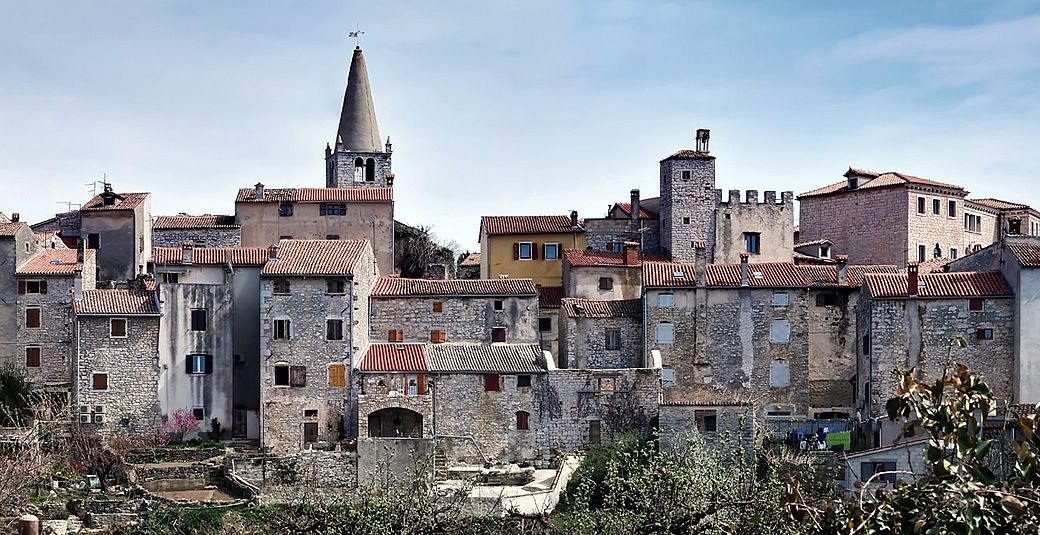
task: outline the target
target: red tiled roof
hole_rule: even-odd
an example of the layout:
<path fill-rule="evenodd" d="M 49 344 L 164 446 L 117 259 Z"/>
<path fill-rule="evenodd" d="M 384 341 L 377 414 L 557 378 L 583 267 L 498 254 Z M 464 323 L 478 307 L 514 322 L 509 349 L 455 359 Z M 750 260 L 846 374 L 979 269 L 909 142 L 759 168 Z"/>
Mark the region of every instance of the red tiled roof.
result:
<path fill-rule="evenodd" d="M 1026 243 L 1010 242 L 1008 246 L 1019 262 L 1023 267 L 1032 268 L 1040 267 L 1040 245 Z"/>
<path fill-rule="evenodd" d="M 611 212 L 616 209 L 620 211 L 627 216 L 631 217 L 631 202 L 618 202 L 608 211 Z M 658 219 L 659 215 L 658 213 L 648 209 L 641 204 L 639 218 L 642 219 Z"/>
<path fill-rule="evenodd" d="M 393 198 L 393 188 L 389 187 L 381 188 L 264 188 L 264 199 L 257 199 L 255 188 L 240 188 L 235 202 L 298 202 L 302 203 L 317 202 L 391 202 Z"/>
<path fill-rule="evenodd" d="M 1028 205 L 991 198 L 984 198 L 982 199 L 967 199 L 967 202 L 980 205 L 997 210 L 1027 210 L 1031 208 Z"/>
<path fill-rule="evenodd" d="M 624 253 L 584 249 L 565 249 L 564 256 L 569 264 L 573 267 L 625 267 L 624 260 Z M 666 261 L 667 259 L 663 255 L 654 253 L 642 253 L 640 256 L 640 264 L 635 264 L 627 267 L 639 267 L 642 261 Z"/>
<path fill-rule="evenodd" d="M 377 343 L 369 346 L 359 365 L 359 370 L 365 372 L 421 372 L 430 370 L 425 351 L 425 344 L 387 343 Z"/>
<path fill-rule="evenodd" d="M 473 252 L 475 253 L 470 253 L 467 257 L 460 262 L 459 267 L 480 266 L 481 258 L 481 253 L 477 252 Z"/>
<path fill-rule="evenodd" d="M 0 238 L 13 238 L 21 227 L 28 226 L 23 222 L 17 222 L 13 223 L 9 222 L 7 223 L 0 223 Z"/>
<path fill-rule="evenodd" d="M 413 279 L 394 277 L 382 277 L 377 282 L 372 292 L 371 297 L 422 296 L 532 296 L 537 295 L 537 289 L 531 279 L 456 279 L 444 280 L 422 279 Z"/>
<path fill-rule="evenodd" d="M 810 282 L 794 263 L 774 263 L 748 264 L 748 284 L 752 287 L 808 287 Z M 741 264 L 711 264 L 706 267 L 706 281 L 708 286 L 741 286 Z"/>
<path fill-rule="evenodd" d="M 229 262 L 233 265 L 241 265 L 262 266 L 268 261 L 269 251 L 267 247 L 253 247 L 249 248 L 243 247 L 198 247 L 192 249 L 192 263 L 202 265 L 225 265 Z M 152 262 L 157 265 L 181 265 L 183 257 L 182 247 L 153 247 L 152 256 Z"/>
<path fill-rule="evenodd" d="M 662 161 L 678 159 L 715 159 L 715 156 L 709 154 L 709 153 L 686 149 L 682 149 L 663 159 Z"/>
<path fill-rule="evenodd" d="M 951 258 L 933 258 L 923 262 L 918 263 L 918 273 L 923 274 L 943 272 L 946 265 L 953 261 Z M 905 271 L 905 267 L 901 269 Z"/>
<path fill-rule="evenodd" d="M 38 242 L 44 242 L 57 235 L 58 231 L 54 230 L 55 231 L 38 232 L 34 232 L 35 237 Z"/>
<path fill-rule="evenodd" d="M 807 280 L 812 287 L 837 287 L 837 265 L 797 265 L 798 269 Z M 846 287 L 858 287 L 862 285 L 864 273 L 898 273 L 898 268 L 893 265 L 849 265 L 846 269 Z"/>
<path fill-rule="evenodd" d="M 153 230 L 180 229 L 232 229 L 241 227 L 235 221 L 235 216 L 231 215 L 215 215 L 205 214 L 197 216 L 186 215 L 166 216 L 157 216 L 153 224 Z"/>
<path fill-rule="evenodd" d="M 643 307 L 641 299 L 621 300 L 594 300 L 574 298 L 562 298 L 561 311 L 569 317 L 578 318 L 615 318 L 619 317 L 632 318 L 642 318 Z"/>
<path fill-rule="evenodd" d="M 994 271 L 985 272 L 959 272 L 922 274 L 918 276 L 918 295 L 923 298 L 987 297 L 1012 296 L 1011 291 L 1000 272 Z M 904 273 L 897 274 L 864 274 L 865 283 L 874 298 L 907 298 L 908 275 Z"/>
<path fill-rule="evenodd" d="M 579 220 L 579 228 L 571 227 L 571 221 L 569 216 L 482 216 L 481 223 L 483 230 L 489 235 L 528 234 L 585 232 L 580 226 L 582 222 Z"/>
<path fill-rule="evenodd" d="M 16 271 L 18 275 L 33 275 L 50 276 L 73 275 L 77 266 L 77 251 L 70 249 L 45 249 L 32 258 Z M 95 255 L 95 249 L 84 249 L 84 258 L 90 261 Z"/>
<path fill-rule="evenodd" d="M 159 316 L 158 302 L 154 291 L 148 291 L 117 289 L 105 289 L 103 290 L 87 290 L 83 292 L 83 298 L 74 302 L 74 312 L 78 315 L 118 316 Z"/>
<path fill-rule="evenodd" d="M 539 286 L 537 287 L 539 298 L 539 309 L 559 309 L 561 305 L 561 301 L 563 297 L 564 293 L 562 286 Z"/>
<path fill-rule="evenodd" d="M 695 264 L 668 262 L 646 261 L 643 265 L 643 286 L 648 287 L 696 287 L 696 273 Z"/>
<path fill-rule="evenodd" d="M 861 190 L 895 186 L 918 185 L 936 187 L 954 190 L 967 194 L 961 186 L 931 180 L 896 172 L 875 173 L 863 170 L 862 174 L 876 177 L 860 185 L 855 191 Z M 849 192 L 848 179 L 840 182 L 799 194 L 798 199 L 805 198 Z"/>
<path fill-rule="evenodd" d="M 141 193 L 119 193 L 115 194 L 119 202 L 112 205 L 104 205 L 102 195 L 97 195 L 81 207 L 80 211 L 124 210 L 132 210 L 142 203 L 148 197 L 149 193 L 143 192 Z"/>
<path fill-rule="evenodd" d="M 371 249 L 367 240 L 281 240 L 276 258 L 268 260 L 262 269 L 262 275 L 291 275 L 298 276 L 345 275 L 353 273 L 365 251 Z"/>

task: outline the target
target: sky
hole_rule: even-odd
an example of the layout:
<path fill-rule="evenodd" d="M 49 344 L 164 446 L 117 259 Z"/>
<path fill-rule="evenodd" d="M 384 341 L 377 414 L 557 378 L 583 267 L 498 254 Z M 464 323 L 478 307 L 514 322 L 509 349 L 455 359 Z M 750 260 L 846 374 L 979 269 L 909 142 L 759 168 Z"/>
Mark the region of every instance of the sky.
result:
<path fill-rule="evenodd" d="M 233 213 L 236 190 L 261 181 L 269 187 L 323 187 L 325 144 L 334 137 L 354 40 L 347 33 L 360 28 L 381 134 L 394 142 L 395 218 L 408 224 L 431 226 L 438 237 L 475 252 L 481 215 L 578 214 L 601 218 L 611 203 L 626 200 L 634 187 L 646 198 L 658 194 L 658 161 L 678 149 L 692 147 L 696 128 L 710 128 L 718 188 L 801 192 L 838 181 L 849 166 L 904 173 L 962 185 L 975 197 L 995 197 L 1040 207 L 1040 177 L 1036 163 L 1040 129 L 1040 2 L 894 2 L 492 1 L 186 2 L 3 0 L 0 43 L 0 211 L 34 223 L 92 197 L 93 182 L 107 178 L 118 192 L 151 191 L 153 214 Z"/>

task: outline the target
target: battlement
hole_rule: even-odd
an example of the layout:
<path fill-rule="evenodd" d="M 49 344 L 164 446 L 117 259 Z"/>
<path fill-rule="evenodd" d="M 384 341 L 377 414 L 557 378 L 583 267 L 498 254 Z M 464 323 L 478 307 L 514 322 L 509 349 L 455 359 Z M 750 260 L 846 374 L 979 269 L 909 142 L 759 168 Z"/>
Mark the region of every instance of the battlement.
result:
<path fill-rule="evenodd" d="M 793 191 L 785 191 L 781 193 L 779 203 L 777 200 L 777 191 L 765 191 L 763 201 L 759 201 L 759 190 L 746 190 L 743 197 L 747 200 L 742 200 L 742 194 L 741 190 L 728 190 L 728 200 L 723 201 L 723 190 L 716 188 L 715 193 L 716 204 L 721 207 L 738 206 L 749 206 L 753 205 L 764 206 L 788 207 L 793 208 L 793 204 L 794 198 Z"/>

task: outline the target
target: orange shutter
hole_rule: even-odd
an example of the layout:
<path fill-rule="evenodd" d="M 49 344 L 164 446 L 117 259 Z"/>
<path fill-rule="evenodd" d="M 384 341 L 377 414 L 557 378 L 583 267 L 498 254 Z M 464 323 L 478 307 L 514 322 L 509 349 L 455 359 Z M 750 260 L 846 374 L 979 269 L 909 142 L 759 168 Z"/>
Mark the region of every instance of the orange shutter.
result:
<path fill-rule="evenodd" d="M 329 366 L 329 387 L 337 387 L 341 388 L 346 386 L 345 371 L 345 366 L 342 364 L 334 364 Z"/>
<path fill-rule="evenodd" d="M 426 395 L 426 386 L 427 388 L 426 382 L 425 375 L 421 374 L 418 377 L 418 391 L 417 389 L 419 395 Z"/>

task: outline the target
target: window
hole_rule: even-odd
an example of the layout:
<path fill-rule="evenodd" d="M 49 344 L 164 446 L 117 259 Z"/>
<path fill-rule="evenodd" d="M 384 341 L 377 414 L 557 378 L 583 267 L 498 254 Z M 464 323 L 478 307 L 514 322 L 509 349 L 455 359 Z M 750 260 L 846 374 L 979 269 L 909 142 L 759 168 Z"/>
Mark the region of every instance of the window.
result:
<path fill-rule="evenodd" d="M 543 246 L 543 258 L 546 260 L 558 260 L 560 257 L 560 244 L 556 243 L 544 243 Z"/>
<path fill-rule="evenodd" d="M 770 331 L 770 343 L 778 343 L 785 344 L 789 342 L 790 338 L 790 324 L 788 320 L 778 319 L 772 321 Z"/>
<path fill-rule="evenodd" d="M 979 311 L 983 310 L 984 303 L 983 299 L 974 298 L 969 300 L 969 310 L 974 311 Z"/>
<path fill-rule="evenodd" d="M 87 239 L 87 248 L 91 249 L 100 250 L 100 235 L 97 233 L 89 233 Z"/>
<path fill-rule="evenodd" d="M 192 414 L 195 419 L 201 422 L 205 421 L 205 409 L 201 407 L 193 407 L 192 410 Z"/>
<path fill-rule="evenodd" d="M 933 199 L 932 204 L 932 208 L 933 214 L 938 215 L 941 213 L 941 203 L 940 199 Z"/>
<path fill-rule="evenodd" d="M 283 202 L 279 204 L 278 215 L 281 217 L 289 217 L 293 216 L 293 203 Z"/>
<path fill-rule="evenodd" d="M 96 372 L 92 374 L 92 390 L 108 390 L 108 373 L 98 373 Z"/>
<path fill-rule="evenodd" d="M 760 254 L 760 233 L 744 233 L 744 248 L 746 253 L 751 254 Z"/>
<path fill-rule="evenodd" d="M 714 410 L 695 410 L 694 412 L 697 428 L 701 433 L 717 432 L 717 412 Z"/>
<path fill-rule="evenodd" d="M 993 328 L 982 328 L 977 330 L 976 336 L 978 340 L 993 340 Z"/>
<path fill-rule="evenodd" d="M 981 216 L 974 214 L 964 214 L 965 224 L 965 229 L 970 232 L 981 232 Z"/>
<path fill-rule="evenodd" d="M 317 418 L 319 415 L 319 411 L 316 409 L 305 409 L 303 413 L 304 418 Z"/>
<path fill-rule="evenodd" d="M 772 300 L 771 302 L 773 306 L 781 307 L 788 306 L 789 302 L 789 294 L 785 292 L 774 292 L 772 295 Z"/>
<path fill-rule="evenodd" d="M 599 289 L 603 291 L 608 291 L 613 289 L 613 279 L 610 277 L 599 277 Z"/>
<path fill-rule="evenodd" d="M 550 332 L 552 329 L 552 319 L 548 317 L 539 318 L 539 332 Z"/>
<path fill-rule="evenodd" d="M 304 422 L 302 427 L 303 441 L 306 444 L 318 442 L 319 436 L 319 426 L 317 422 Z"/>
<path fill-rule="evenodd" d="M 292 240 L 294 236 L 290 235 L 280 235 L 279 240 Z"/>
<path fill-rule="evenodd" d="M 506 327 L 493 327 L 492 330 L 492 342 L 506 342 Z"/>
<path fill-rule="evenodd" d="M 663 293 L 658 295 L 658 306 L 664 308 L 669 308 L 674 306 L 674 294 L 667 293 Z"/>
<path fill-rule="evenodd" d="M 341 388 L 346 387 L 345 365 L 341 364 L 330 364 L 328 368 L 328 387 Z"/>
<path fill-rule="evenodd" d="M 192 354 L 187 356 L 186 361 L 186 373 L 192 375 L 211 374 L 213 370 L 213 366 L 212 355 L 200 354 Z"/>
<path fill-rule="evenodd" d="M 326 279 L 326 294 L 344 294 L 346 285 L 344 279 L 334 278 L 332 279 Z"/>
<path fill-rule="evenodd" d="M 346 214 L 346 203 L 320 203 L 319 208 L 319 215 L 324 216 L 341 216 Z"/>
<path fill-rule="evenodd" d="M 274 366 L 274 386 L 280 386 L 301 387 L 306 386 L 306 366 L 292 366 L 285 364 L 278 364 Z"/>
<path fill-rule="evenodd" d="M 789 364 L 787 361 L 779 360 L 774 360 L 770 365 L 770 387 L 777 388 L 781 388 L 789 386 L 790 382 L 790 373 Z"/>
<path fill-rule="evenodd" d="M 495 300 L 493 303 L 493 307 L 495 311 L 502 311 L 504 307 L 504 302 L 501 300 Z"/>
<path fill-rule="evenodd" d="M 609 252 L 616 252 L 618 253 L 623 252 L 623 242 L 607 242 L 605 246 L 605 250 Z"/>
<path fill-rule="evenodd" d="M 605 350 L 621 350 L 621 333 L 620 329 L 607 329 L 605 332 Z"/>
<path fill-rule="evenodd" d="M 957 211 L 957 205 L 956 201 L 950 200 L 948 202 L 948 216 L 951 217 L 956 217 Z"/>
<path fill-rule="evenodd" d="M 47 294 L 47 281 L 21 281 L 19 284 L 19 293 L 24 294 Z"/>
<path fill-rule="evenodd" d="M 950 259 L 957 259 L 958 257 L 958 249 L 956 248 L 951 248 L 950 251 L 949 255 Z"/>
<path fill-rule="evenodd" d="M 26 347 L 25 351 L 26 357 L 26 367 L 31 368 L 39 368 L 41 365 L 41 347 Z"/>
<path fill-rule="evenodd" d="M 682 220 L 683 224 L 690 224 L 690 218 L 688 217 L 683 217 Z"/>
<path fill-rule="evenodd" d="M 37 307 L 29 307 L 25 309 L 25 327 L 30 328 L 39 328 L 41 325 L 41 309 Z"/>
<path fill-rule="evenodd" d="M 443 302 L 441 301 L 434 301 L 432 304 L 432 311 L 435 313 L 442 313 L 443 311 Z"/>
<path fill-rule="evenodd" d="M 389 330 L 388 335 L 387 342 L 403 342 L 403 331 L 399 329 L 394 330 Z"/>
<path fill-rule="evenodd" d="M 829 258 L 830 256 L 830 247 L 826 245 L 821 245 L 819 249 L 820 257 L 823 258 Z"/>
<path fill-rule="evenodd" d="M 517 388 L 526 388 L 531 386 L 532 382 L 532 375 L 517 375 Z"/>
<path fill-rule="evenodd" d="M 286 365 L 274 365 L 274 386 L 290 386 L 290 366 Z"/>
<path fill-rule="evenodd" d="M 1021 234 L 1021 220 L 1016 218 L 1008 219 L 1008 234 L 1013 235 L 1017 235 Z"/>
<path fill-rule="evenodd" d="M 816 295 L 816 306 L 838 306 L 841 301 L 837 293 L 826 292 L 828 293 L 820 293 Z"/>
<path fill-rule="evenodd" d="M 516 430 L 529 430 L 529 413 L 525 411 L 517 411 L 516 414 Z"/>
<path fill-rule="evenodd" d="M 500 376 L 497 374 L 484 374 L 484 391 L 501 391 Z"/>
<path fill-rule="evenodd" d="M 616 389 L 616 377 L 598 377 L 598 383 L 597 387 L 599 393 L 613 393 Z"/>
<path fill-rule="evenodd" d="M 514 259 L 525 260 L 529 260 L 533 259 L 533 252 L 534 250 L 533 243 L 529 242 L 520 242 L 515 244 Z"/>
<path fill-rule="evenodd" d="M 363 158 L 356 158 L 355 161 L 354 182 L 361 182 L 365 181 L 365 164 Z"/>
<path fill-rule="evenodd" d="M 274 328 L 273 339 L 278 340 L 287 340 L 291 338 L 291 320 L 287 319 L 276 319 L 274 322 Z"/>
<path fill-rule="evenodd" d="M 344 337 L 343 332 L 343 319 L 326 319 L 326 339 L 332 341 L 339 340 L 343 340 Z"/>
<path fill-rule="evenodd" d="M 662 323 L 657 325 L 656 330 L 656 336 L 658 344 L 669 344 L 674 343 L 674 326 L 670 323 Z"/>
<path fill-rule="evenodd" d="M 327 234 L 325 237 L 326 240 L 339 240 L 340 236 L 337 234 Z"/>
<path fill-rule="evenodd" d="M 926 214 L 926 199 L 923 197 L 917 197 L 917 214 Z"/>
<path fill-rule="evenodd" d="M 598 420 L 589 421 L 589 431 L 588 442 L 591 444 L 600 444 L 601 440 L 601 422 Z"/>
<path fill-rule="evenodd" d="M 682 170 L 681 173 L 681 179 L 685 181 L 689 180 L 691 177 L 691 171 L 689 170 Z"/>
<path fill-rule="evenodd" d="M 431 330 L 430 335 L 430 341 L 433 343 L 444 343 L 446 340 L 446 330 Z"/>
<path fill-rule="evenodd" d="M 918 245 L 918 262 L 925 262 L 927 258 L 927 246 L 923 245 Z"/>
<path fill-rule="evenodd" d="M 860 481 L 866 482 L 876 474 L 883 473 L 874 480 L 879 481 L 894 483 L 898 480 L 895 473 L 885 473 L 886 472 L 894 472 L 896 469 L 896 461 L 865 461 L 861 463 Z"/>
<path fill-rule="evenodd" d="M 286 295 L 290 293 L 290 280 L 283 278 L 278 278 L 273 280 L 273 294 Z"/>
<path fill-rule="evenodd" d="M 195 309 L 191 311 L 191 331 L 207 331 L 207 311 L 204 309 Z"/>
<path fill-rule="evenodd" d="M 161 273 L 161 279 L 163 283 L 175 284 L 179 283 L 179 273 Z"/>
<path fill-rule="evenodd" d="M 127 319 L 123 318 L 112 318 L 110 321 L 110 337 L 117 338 L 123 338 L 127 336 Z"/>

